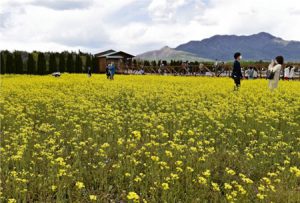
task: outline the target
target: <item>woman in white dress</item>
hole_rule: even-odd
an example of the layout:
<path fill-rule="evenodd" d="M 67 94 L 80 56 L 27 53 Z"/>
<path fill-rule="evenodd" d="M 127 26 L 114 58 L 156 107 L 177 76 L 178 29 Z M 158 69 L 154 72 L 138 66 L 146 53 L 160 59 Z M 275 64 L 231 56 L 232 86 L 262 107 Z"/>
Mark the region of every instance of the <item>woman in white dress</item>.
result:
<path fill-rule="evenodd" d="M 254 79 L 257 79 L 258 77 L 258 73 L 256 68 L 254 68 L 254 72 L 253 75 Z"/>
<path fill-rule="evenodd" d="M 294 79 L 295 73 L 295 69 L 296 67 L 295 66 L 291 66 L 290 72 L 289 75 L 289 79 L 292 80 Z"/>
<path fill-rule="evenodd" d="M 269 71 L 274 73 L 274 77 L 271 79 L 269 79 L 269 87 L 271 91 L 272 91 L 278 87 L 278 84 L 280 76 L 280 72 L 282 68 L 284 62 L 284 58 L 282 56 L 278 56 L 275 58 L 275 62 L 274 59 L 271 64 L 270 64 L 268 69 Z"/>
<path fill-rule="evenodd" d="M 286 67 L 284 70 L 284 78 L 285 80 L 289 80 L 290 72 L 290 67 Z"/>

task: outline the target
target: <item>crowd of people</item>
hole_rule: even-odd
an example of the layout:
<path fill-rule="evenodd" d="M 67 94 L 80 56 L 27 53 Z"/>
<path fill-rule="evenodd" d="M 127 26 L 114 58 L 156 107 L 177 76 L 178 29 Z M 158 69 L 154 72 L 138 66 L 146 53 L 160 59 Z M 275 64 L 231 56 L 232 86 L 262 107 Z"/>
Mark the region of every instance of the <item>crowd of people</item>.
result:
<path fill-rule="evenodd" d="M 295 73 L 296 67 L 291 65 L 288 66 L 280 71 L 281 74 L 280 75 L 283 80 L 294 80 L 296 76 Z M 245 71 L 245 75 L 244 78 L 247 79 L 251 80 L 259 78 L 258 73 L 258 72 L 257 68 L 251 66 Z M 266 78 L 268 75 L 268 71 L 270 70 L 267 70 L 266 74 Z"/>
<path fill-rule="evenodd" d="M 284 69 L 284 79 L 287 80 L 293 80 L 295 76 L 295 71 L 296 67 L 294 66 L 290 66 L 292 65 L 288 66 Z"/>
<path fill-rule="evenodd" d="M 245 71 L 245 78 L 250 80 L 257 79 L 258 77 L 258 70 L 254 67 L 250 66 L 252 67 L 249 67 L 249 69 Z"/>

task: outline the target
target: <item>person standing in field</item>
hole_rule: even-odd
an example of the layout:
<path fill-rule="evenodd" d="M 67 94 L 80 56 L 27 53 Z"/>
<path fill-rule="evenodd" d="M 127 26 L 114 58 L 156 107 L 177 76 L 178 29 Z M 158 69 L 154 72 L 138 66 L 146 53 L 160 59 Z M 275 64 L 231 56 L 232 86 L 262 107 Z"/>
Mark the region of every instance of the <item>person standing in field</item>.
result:
<path fill-rule="evenodd" d="M 284 80 L 289 80 L 290 72 L 290 68 L 288 67 L 287 66 L 284 70 Z"/>
<path fill-rule="evenodd" d="M 112 62 L 109 67 L 110 79 L 110 80 L 114 80 L 114 77 L 116 69 L 114 62 Z"/>
<path fill-rule="evenodd" d="M 239 61 L 243 58 L 242 57 L 241 53 L 238 52 L 234 54 L 234 58 L 235 60 L 233 66 L 233 70 L 231 75 L 235 83 L 235 85 L 234 90 L 238 90 L 240 87 L 241 83 L 240 81 L 243 77 L 241 69 L 241 66 Z"/>
<path fill-rule="evenodd" d="M 280 72 L 283 66 L 284 60 L 283 56 L 277 56 L 274 61 L 273 59 L 271 63 L 268 68 L 268 69 L 270 72 L 269 77 L 268 75 L 269 83 L 269 87 L 271 91 L 272 91 L 278 87 L 278 85 L 280 77 Z"/>
<path fill-rule="evenodd" d="M 88 67 L 88 74 L 87 72 L 89 78 L 90 77 L 92 76 L 91 70 L 91 67 Z"/>
<path fill-rule="evenodd" d="M 254 76 L 254 72 L 253 67 L 251 67 L 247 70 L 248 74 L 248 78 L 249 80 L 253 80 Z"/>
<path fill-rule="evenodd" d="M 253 77 L 255 79 L 259 78 L 258 77 L 258 72 L 256 68 L 254 68 Z"/>
<path fill-rule="evenodd" d="M 293 80 L 295 75 L 295 71 L 296 67 L 295 66 L 291 66 L 290 72 L 289 75 L 289 80 Z"/>
<path fill-rule="evenodd" d="M 112 64 L 108 64 L 106 67 L 106 75 L 108 80 L 110 77 L 110 71 L 109 73 L 110 65 Z"/>

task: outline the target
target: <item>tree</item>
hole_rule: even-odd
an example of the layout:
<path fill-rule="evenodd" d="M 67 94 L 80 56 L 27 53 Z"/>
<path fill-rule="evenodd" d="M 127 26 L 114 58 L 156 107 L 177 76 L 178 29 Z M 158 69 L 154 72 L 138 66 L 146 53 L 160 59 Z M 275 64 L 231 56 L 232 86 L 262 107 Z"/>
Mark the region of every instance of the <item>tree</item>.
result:
<path fill-rule="evenodd" d="M 86 58 L 86 65 L 85 63 L 86 67 L 91 67 L 92 66 L 91 55 L 87 55 Z"/>
<path fill-rule="evenodd" d="M 93 72 L 98 73 L 99 73 L 99 66 L 97 57 L 93 56 L 95 57 L 92 57 L 92 68 Z"/>
<path fill-rule="evenodd" d="M 150 62 L 147 60 L 144 61 L 144 66 L 150 66 Z"/>
<path fill-rule="evenodd" d="M 154 61 L 156 60 L 152 61 L 151 65 L 154 67 L 158 66 L 157 65 L 156 61 Z"/>
<path fill-rule="evenodd" d="M 135 58 L 133 61 L 133 66 L 136 67 L 137 67 L 137 60 Z"/>
<path fill-rule="evenodd" d="M 170 64 L 172 67 L 175 63 L 175 61 L 171 60 L 170 63 Z"/>
<path fill-rule="evenodd" d="M 44 53 L 40 53 L 38 54 L 37 67 L 37 73 L 40 75 L 44 75 L 46 72 L 46 62 Z"/>
<path fill-rule="evenodd" d="M 20 74 L 24 73 L 23 72 L 23 62 L 22 57 L 20 52 L 16 51 L 14 53 L 15 69 L 15 73 Z"/>
<path fill-rule="evenodd" d="M 27 73 L 30 74 L 35 74 L 36 72 L 36 66 L 35 61 L 32 54 L 30 53 L 28 54 L 27 67 Z"/>
<path fill-rule="evenodd" d="M 49 72 L 52 73 L 57 71 L 57 67 L 56 56 L 54 53 L 50 53 L 49 64 Z"/>
<path fill-rule="evenodd" d="M 69 73 L 73 73 L 74 71 L 74 66 L 73 55 L 70 53 L 68 53 L 67 62 L 67 70 Z"/>
<path fill-rule="evenodd" d="M 61 54 L 60 52 L 59 59 L 59 71 L 63 73 L 64 72 L 66 71 L 65 65 L 66 67 L 65 60 L 65 55 L 63 51 Z"/>
<path fill-rule="evenodd" d="M 82 60 L 80 55 L 76 55 L 75 66 L 75 72 L 78 73 L 82 73 Z"/>
<path fill-rule="evenodd" d="M 14 70 L 14 66 L 13 55 L 9 52 L 7 52 L 6 57 L 6 72 L 10 74 L 15 73 Z"/>
<path fill-rule="evenodd" d="M 161 60 L 158 61 L 158 66 L 161 66 Z"/>
<path fill-rule="evenodd" d="M 5 54 L 6 53 L 1 51 L 0 54 L 0 59 L 1 63 L 0 68 L 1 74 L 5 74 L 6 73 L 5 69 L 6 69 L 4 61 Z"/>

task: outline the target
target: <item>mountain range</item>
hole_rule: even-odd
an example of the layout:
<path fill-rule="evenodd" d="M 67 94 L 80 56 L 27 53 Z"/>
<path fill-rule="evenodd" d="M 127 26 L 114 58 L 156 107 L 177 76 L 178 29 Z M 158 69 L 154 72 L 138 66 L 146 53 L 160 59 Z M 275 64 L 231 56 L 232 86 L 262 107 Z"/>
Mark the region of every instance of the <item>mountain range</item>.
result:
<path fill-rule="evenodd" d="M 142 54 L 135 57 L 136 59 L 152 61 L 164 60 L 169 62 L 169 61 L 173 60 L 178 61 L 211 61 L 210 59 L 206 59 L 201 57 L 199 57 L 195 54 L 188 52 L 177 50 L 171 48 L 167 46 L 166 46 L 162 48 L 161 49 L 147 52 Z"/>
<path fill-rule="evenodd" d="M 192 41 L 178 46 L 174 49 L 165 46 L 163 49 L 144 53 L 137 56 L 139 58 L 146 60 L 157 60 L 162 59 L 175 60 L 179 59 L 184 61 L 185 60 L 194 61 L 195 58 L 198 61 L 205 60 L 203 61 L 212 60 L 220 60 L 225 61 L 232 60 L 234 52 L 241 52 L 244 60 L 255 61 L 261 60 L 265 61 L 269 61 L 279 55 L 283 55 L 286 61 L 300 61 L 300 41 L 288 41 L 265 32 L 262 32 L 257 34 L 247 36 L 227 35 L 218 35 L 199 41 Z"/>

